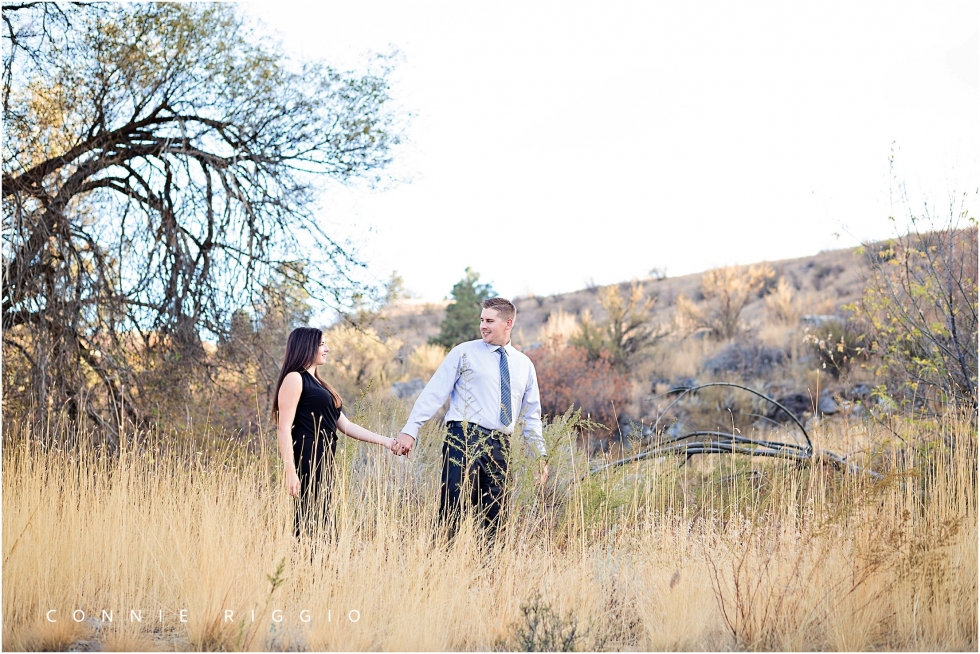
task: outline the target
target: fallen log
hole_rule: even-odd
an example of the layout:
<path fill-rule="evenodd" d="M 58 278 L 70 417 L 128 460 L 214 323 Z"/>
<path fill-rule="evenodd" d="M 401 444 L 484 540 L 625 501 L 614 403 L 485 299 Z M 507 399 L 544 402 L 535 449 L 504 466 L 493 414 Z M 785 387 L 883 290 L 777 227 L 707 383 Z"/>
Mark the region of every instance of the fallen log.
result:
<path fill-rule="evenodd" d="M 685 455 L 685 462 L 696 454 L 735 454 L 781 458 L 810 463 L 815 462 L 827 463 L 842 471 L 857 474 L 866 474 L 875 479 L 881 479 L 882 475 L 872 470 L 866 469 L 848 461 L 843 456 L 827 450 L 815 452 L 808 432 L 797 416 L 775 400 L 756 390 L 731 382 L 712 382 L 687 388 L 660 414 L 654 426 L 654 433 L 660 433 L 660 422 L 684 396 L 708 387 L 721 386 L 733 387 L 745 391 L 763 399 L 787 414 L 797 426 L 805 439 L 806 445 L 774 440 L 748 438 L 738 434 L 712 430 L 695 430 L 654 443 L 641 452 L 591 468 L 585 476 L 611 468 L 651 458 L 670 455 Z"/>

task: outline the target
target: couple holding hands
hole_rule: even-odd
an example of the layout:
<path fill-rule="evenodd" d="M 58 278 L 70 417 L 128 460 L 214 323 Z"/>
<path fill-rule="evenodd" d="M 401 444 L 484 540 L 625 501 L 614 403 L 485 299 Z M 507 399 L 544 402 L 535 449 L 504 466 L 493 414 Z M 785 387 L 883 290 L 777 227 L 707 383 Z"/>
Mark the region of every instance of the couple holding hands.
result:
<path fill-rule="evenodd" d="M 280 453 L 284 462 L 286 491 L 298 500 L 294 530 L 297 537 L 324 523 L 337 430 L 357 440 L 383 445 L 397 455 L 410 455 L 421 427 L 450 399 L 446 422 L 440 497 L 440 519 L 454 535 L 461 515 L 464 480 L 470 480 L 469 503 L 478 510 L 491 539 L 499 524 L 510 439 L 518 418 L 523 418 L 523 439 L 539 455 L 539 482 L 546 482 L 548 471 L 541 425 L 539 392 L 535 370 L 529 358 L 512 347 L 510 338 L 516 315 L 514 304 L 501 297 L 483 301 L 480 328 L 482 339 L 463 343 L 452 349 L 417 399 L 405 427 L 396 439 L 382 436 L 349 421 L 342 411 L 342 400 L 335 390 L 318 375 L 317 367 L 326 362 L 329 349 L 319 328 L 297 328 L 290 334 L 273 404 Z"/>

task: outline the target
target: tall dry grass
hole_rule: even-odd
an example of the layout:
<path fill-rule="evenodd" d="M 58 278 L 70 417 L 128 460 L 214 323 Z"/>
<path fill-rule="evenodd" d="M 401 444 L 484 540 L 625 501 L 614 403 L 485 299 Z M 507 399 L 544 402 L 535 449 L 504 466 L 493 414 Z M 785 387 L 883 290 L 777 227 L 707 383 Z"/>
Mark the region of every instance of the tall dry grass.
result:
<path fill-rule="evenodd" d="M 976 436 L 969 422 L 949 415 L 928 426 L 935 436 L 924 440 L 922 424 L 827 423 L 814 429 L 818 447 L 863 452 L 862 463 L 884 472 L 881 480 L 787 462 L 718 456 L 698 458 L 681 468 L 675 458 L 585 476 L 587 462 L 574 447 L 573 417 L 559 419 L 545 431 L 551 450 L 552 482 L 544 491 L 530 483 L 534 469 L 519 451 L 514 453 L 510 510 L 496 548 L 484 550 L 469 525 L 449 547 L 436 525 L 439 437 L 435 426 L 427 426 L 411 461 L 357 443 L 341 442 L 335 478 L 332 527 L 318 539 L 293 540 L 290 502 L 282 489 L 272 434 L 253 448 L 217 441 L 198 449 L 180 445 L 174 435 L 143 434 L 116 457 L 86 449 L 41 450 L 26 438 L 7 442 L 3 452 L 3 649 L 11 650 L 64 649 L 85 639 L 107 649 L 253 650 L 272 649 L 352 650 L 625 649 L 977 649 L 977 519 Z M 406 407 L 382 402 L 359 407 L 357 421 L 388 434 L 400 428 Z M 81 623 L 71 619 L 74 610 L 85 611 Z"/>

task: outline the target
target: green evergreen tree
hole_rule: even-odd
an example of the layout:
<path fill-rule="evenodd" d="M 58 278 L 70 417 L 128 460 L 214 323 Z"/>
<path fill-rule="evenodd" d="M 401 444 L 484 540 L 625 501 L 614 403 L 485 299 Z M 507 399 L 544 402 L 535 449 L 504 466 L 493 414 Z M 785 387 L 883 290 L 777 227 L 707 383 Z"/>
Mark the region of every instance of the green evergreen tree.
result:
<path fill-rule="evenodd" d="M 478 284 L 479 274 L 467 266 L 465 277 L 454 285 L 451 295 L 453 301 L 447 306 L 445 316 L 441 324 L 439 336 L 430 339 L 429 343 L 443 346 L 449 349 L 463 342 L 481 338 L 479 328 L 480 324 L 481 304 L 484 300 L 495 296 L 495 293 L 489 284 Z"/>

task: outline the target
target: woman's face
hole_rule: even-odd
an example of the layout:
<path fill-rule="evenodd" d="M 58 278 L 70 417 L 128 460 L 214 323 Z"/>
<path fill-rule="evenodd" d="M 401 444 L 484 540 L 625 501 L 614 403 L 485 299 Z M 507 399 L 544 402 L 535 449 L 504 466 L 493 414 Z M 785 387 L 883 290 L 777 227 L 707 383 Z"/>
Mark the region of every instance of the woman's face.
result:
<path fill-rule="evenodd" d="M 315 361 L 315 365 L 319 366 L 320 365 L 325 364 L 327 360 L 327 356 L 330 351 L 326 343 L 325 339 L 321 339 L 321 342 L 317 350 L 317 355 Z"/>

